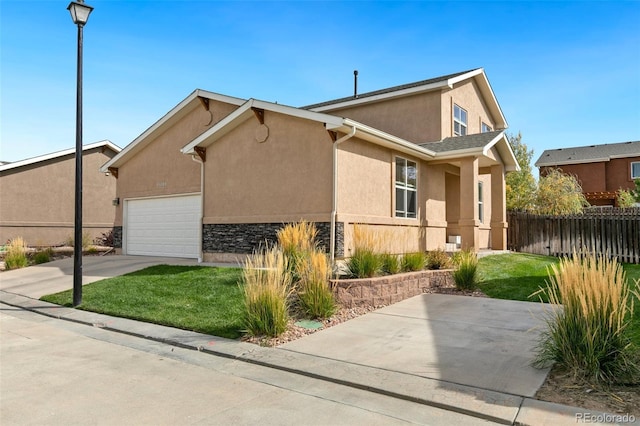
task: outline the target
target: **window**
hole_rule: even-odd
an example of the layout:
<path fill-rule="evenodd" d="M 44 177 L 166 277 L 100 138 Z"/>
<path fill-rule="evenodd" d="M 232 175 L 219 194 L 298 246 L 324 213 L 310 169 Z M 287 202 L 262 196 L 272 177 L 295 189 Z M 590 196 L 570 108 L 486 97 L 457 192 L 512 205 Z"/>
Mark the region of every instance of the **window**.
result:
<path fill-rule="evenodd" d="M 640 178 L 640 162 L 631 162 L 631 178 L 632 180 Z"/>
<path fill-rule="evenodd" d="M 454 104 L 454 136 L 463 136 L 467 134 L 467 111 L 458 106 L 459 105 Z"/>
<path fill-rule="evenodd" d="M 478 216 L 480 223 L 484 223 L 483 192 L 483 182 L 478 182 Z"/>
<path fill-rule="evenodd" d="M 491 132 L 492 131 L 492 127 L 483 122 L 481 124 L 481 132 L 483 133 L 487 132 Z"/>
<path fill-rule="evenodd" d="M 395 213 L 396 217 L 413 218 L 417 218 L 417 168 L 416 163 L 396 156 L 395 185 Z"/>

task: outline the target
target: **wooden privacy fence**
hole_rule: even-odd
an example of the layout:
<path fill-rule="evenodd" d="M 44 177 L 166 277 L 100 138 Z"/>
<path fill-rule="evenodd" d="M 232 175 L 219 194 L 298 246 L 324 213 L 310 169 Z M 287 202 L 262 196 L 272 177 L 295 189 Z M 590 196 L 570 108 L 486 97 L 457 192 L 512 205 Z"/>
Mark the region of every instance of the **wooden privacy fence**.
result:
<path fill-rule="evenodd" d="M 602 254 L 626 263 L 640 263 L 640 208 L 630 209 L 610 209 L 602 211 L 588 211 L 581 215 L 561 216 L 538 215 L 516 212 L 508 212 L 508 224 L 507 243 L 508 249 L 513 251 L 555 256 L 570 256 L 574 251 L 581 253 Z"/>

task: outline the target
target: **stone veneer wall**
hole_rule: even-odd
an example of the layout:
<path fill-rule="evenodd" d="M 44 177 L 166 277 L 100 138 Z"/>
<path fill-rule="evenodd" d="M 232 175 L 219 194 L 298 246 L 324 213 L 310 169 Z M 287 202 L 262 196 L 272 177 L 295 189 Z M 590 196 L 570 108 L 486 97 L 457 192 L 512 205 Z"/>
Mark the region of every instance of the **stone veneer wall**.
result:
<path fill-rule="evenodd" d="M 113 247 L 116 248 L 122 248 L 123 227 L 121 226 L 114 226 L 113 229 Z"/>
<path fill-rule="evenodd" d="M 426 270 L 373 278 L 359 279 L 343 279 L 331 281 L 332 287 L 338 301 L 343 307 L 373 306 L 388 305 L 423 293 L 424 289 L 444 286 L 453 284 L 452 270 Z"/>
<path fill-rule="evenodd" d="M 283 223 L 246 223 L 244 224 L 203 224 L 203 253 L 228 253 L 249 254 L 266 242 L 273 243 L 277 241 L 276 232 L 287 224 Z M 317 239 L 318 244 L 326 250 L 330 243 L 330 222 L 316 222 L 315 225 L 318 232 Z M 344 255 L 344 223 L 336 222 L 335 257 L 340 257 Z"/>

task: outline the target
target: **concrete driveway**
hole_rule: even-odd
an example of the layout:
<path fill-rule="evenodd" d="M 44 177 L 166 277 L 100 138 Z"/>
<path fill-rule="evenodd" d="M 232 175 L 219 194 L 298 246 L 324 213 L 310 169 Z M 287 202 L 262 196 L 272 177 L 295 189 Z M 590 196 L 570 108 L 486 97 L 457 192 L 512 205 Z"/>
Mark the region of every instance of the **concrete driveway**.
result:
<path fill-rule="evenodd" d="M 543 316 L 545 308 L 543 304 L 454 295 L 424 294 L 394 304 L 282 346 L 286 350 L 433 379 L 441 381 L 527 397 L 533 397 L 544 381 L 550 369 L 536 369 L 531 366 L 539 336 L 544 323 Z"/>
<path fill-rule="evenodd" d="M 0 290 L 37 299 L 45 295 L 55 293 L 73 288 L 73 258 L 67 258 L 21 269 L 2 272 L 0 276 Z M 197 260 L 191 259 L 137 256 L 111 255 L 107 256 L 83 256 L 83 285 L 103 279 L 121 275 L 155 265 L 163 264 L 180 265 L 197 265 Z"/>

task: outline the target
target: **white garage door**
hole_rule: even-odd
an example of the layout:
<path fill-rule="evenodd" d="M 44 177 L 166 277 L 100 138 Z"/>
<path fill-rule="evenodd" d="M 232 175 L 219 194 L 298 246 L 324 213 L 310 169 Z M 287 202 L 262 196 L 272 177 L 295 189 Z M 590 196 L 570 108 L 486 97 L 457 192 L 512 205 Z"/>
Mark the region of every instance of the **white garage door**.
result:
<path fill-rule="evenodd" d="M 171 197 L 135 200 L 126 201 L 125 248 L 126 254 L 135 255 L 168 256 L 170 257 L 199 258 L 199 238 L 201 195 L 195 195 Z"/>

